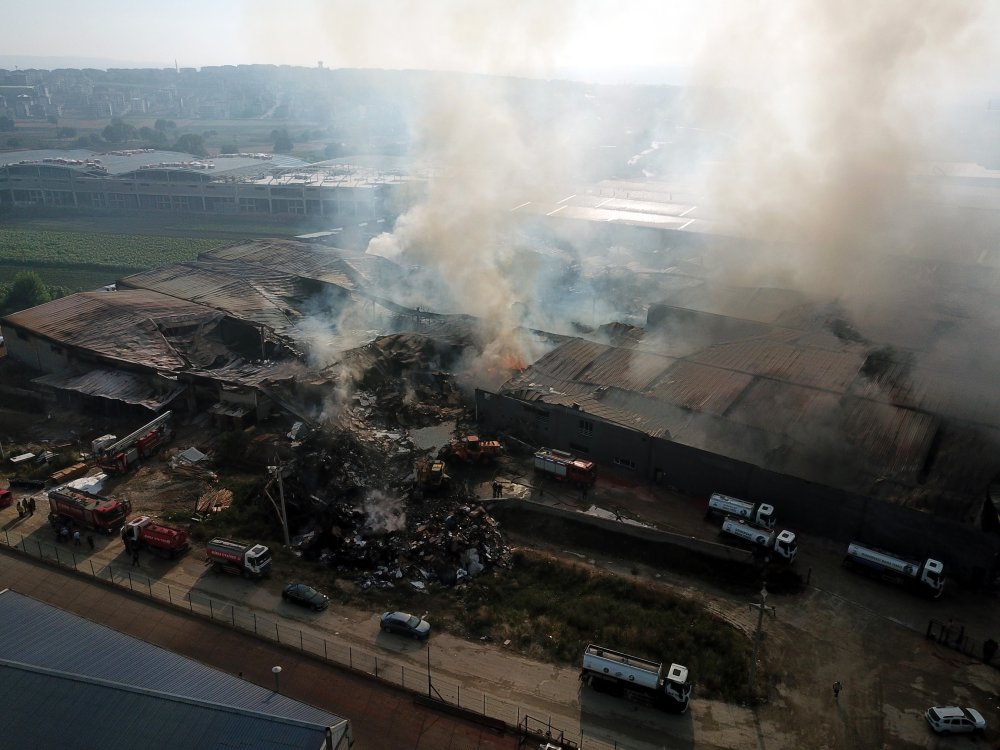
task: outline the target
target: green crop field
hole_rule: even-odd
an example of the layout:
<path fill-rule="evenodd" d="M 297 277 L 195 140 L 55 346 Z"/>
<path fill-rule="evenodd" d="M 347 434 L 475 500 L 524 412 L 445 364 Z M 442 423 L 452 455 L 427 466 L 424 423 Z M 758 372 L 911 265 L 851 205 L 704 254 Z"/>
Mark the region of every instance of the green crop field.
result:
<path fill-rule="evenodd" d="M 96 234 L 55 231 L 0 228 L 0 262 L 28 266 L 78 266 L 86 268 L 143 269 L 196 258 L 199 253 L 220 245 L 219 240 L 136 235 Z"/>

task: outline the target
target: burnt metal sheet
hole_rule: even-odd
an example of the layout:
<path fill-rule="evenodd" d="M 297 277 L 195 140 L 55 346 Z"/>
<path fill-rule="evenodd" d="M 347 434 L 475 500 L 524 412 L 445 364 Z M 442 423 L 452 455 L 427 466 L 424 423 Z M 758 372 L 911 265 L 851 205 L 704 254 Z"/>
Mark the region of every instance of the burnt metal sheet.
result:
<path fill-rule="evenodd" d="M 112 292 L 81 292 L 5 317 L 4 321 L 59 344 L 90 350 L 105 357 L 121 361 L 136 361 L 154 369 L 171 370 L 183 369 L 185 361 L 166 338 L 172 330 L 212 326 L 224 317 L 222 313 L 207 307 L 148 290 L 127 290 Z"/>
<path fill-rule="evenodd" d="M 299 278 L 269 269 L 260 269 L 249 265 L 218 261 L 195 261 L 175 264 L 126 277 L 118 282 L 119 289 L 138 288 L 151 290 L 215 308 L 238 318 L 267 326 L 279 334 L 284 333 L 299 315 L 298 309 L 309 296 Z"/>
<path fill-rule="evenodd" d="M 865 359 L 863 352 L 855 347 L 839 351 L 808 349 L 770 340 L 751 340 L 716 345 L 691 355 L 690 359 L 706 365 L 743 372 L 841 393 L 846 392 L 856 377 Z"/>
<path fill-rule="evenodd" d="M 646 390 L 652 398 L 660 399 L 688 409 L 722 415 L 753 381 L 753 375 L 706 366 L 693 362 L 677 361 Z"/>
<path fill-rule="evenodd" d="M 553 378 L 572 380 L 577 378 L 598 356 L 611 349 L 611 347 L 582 339 L 570 339 L 554 349 L 532 365 L 529 371 L 537 371 Z"/>
<path fill-rule="evenodd" d="M 80 375 L 52 374 L 36 378 L 31 382 L 59 390 L 73 391 L 84 395 L 109 399 L 142 406 L 156 413 L 185 391 L 185 387 L 172 381 L 157 377 L 149 378 L 118 371 L 96 369 Z"/>
<path fill-rule="evenodd" d="M 674 363 L 673 359 L 660 355 L 629 348 L 609 348 L 600 354 L 582 371 L 576 377 L 580 380 L 598 385 L 614 386 L 627 390 L 642 391 L 668 368 Z"/>

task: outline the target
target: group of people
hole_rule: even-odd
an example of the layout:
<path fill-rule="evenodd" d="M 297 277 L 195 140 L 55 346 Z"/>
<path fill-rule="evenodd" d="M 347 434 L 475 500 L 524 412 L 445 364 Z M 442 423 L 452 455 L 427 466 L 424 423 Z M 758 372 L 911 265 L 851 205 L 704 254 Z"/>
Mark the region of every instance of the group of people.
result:
<path fill-rule="evenodd" d="M 34 514 L 36 507 L 36 502 L 33 496 L 18 501 L 16 505 L 17 511 L 20 518 L 28 517 Z"/>
<path fill-rule="evenodd" d="M 72 529 L 68 526 L 64 524 L 59 528 L 58 535 L 58 541 L 67 543 L 72 539 L 74 546 L 81 546 L 83 537 L 79 529 Z M 93 535 L 89 534 L 86 537 L 89 548 L 94 551 L 96 545 Z"/>
<path fill-rule="evenodd" d="M 494 499 L 498 498 L 502 498 L 503 487 L 501 483 L 495 480 L 492 484 L 492 488 L 493 492 L 492 496 Z"/>

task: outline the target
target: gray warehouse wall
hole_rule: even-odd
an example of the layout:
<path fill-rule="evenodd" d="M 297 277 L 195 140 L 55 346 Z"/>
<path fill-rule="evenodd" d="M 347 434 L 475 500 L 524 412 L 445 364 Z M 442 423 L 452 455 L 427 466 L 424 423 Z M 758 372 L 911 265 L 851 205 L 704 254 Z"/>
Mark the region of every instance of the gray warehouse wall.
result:
<path fill-rule="evenodd" d="M 715 490 L 756 502 L 765 501 L 774 504 L 779 526 L 842 542 L 861 541 L 903 555 L 922 559 L 932 557 L 945 563 L 947 576 L 973 586 L 987 585 L 1000 573 L 1000 538 L 973 526 L 942 519 L 929 514 L 778 473 L 665 439 L 653 438 L 626 427 L 607 423 L 585 413 L 547 404 L 534 404 L 504 395 L 476 391 L 478 421 L 490 430 L 510 433 L 531 444 L 567 450 L 582 455 L 605 467 L 621 472 L 614 459 L 625 453 L 636 458 L 635 477 L 667 486 L 685 494 L 707 498 Z M 593 422 L 592 435 L 581 436 L 578 425 L 581 418 Z"/>

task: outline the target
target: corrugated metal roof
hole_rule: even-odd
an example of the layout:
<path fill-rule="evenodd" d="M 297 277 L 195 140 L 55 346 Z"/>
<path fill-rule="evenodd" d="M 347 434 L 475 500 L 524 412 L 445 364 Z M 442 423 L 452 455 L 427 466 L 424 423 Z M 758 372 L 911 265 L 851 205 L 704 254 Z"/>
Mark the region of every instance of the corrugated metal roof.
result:
<path fill-rule="evenodd" d="M 722 415 L 750 384 L 753 379 L 752 375 L 702 365 L 692 362 L 678 361 L 649 387 L 648 394 L 654 398 L 661 399 L 685 408 L 714 414 Z"/>
<path fill-rule="evenodd" d="M 124 278 L 118 282 L 119 289 L 138 288 L 147 289 L 208 306 L 228 313 L 238 318 L 264 325 L 279 333 L 284 333 L 299 315 L 298 309 L 309 295 L 299 278 L 271 269 L 262 269 L 250 265 L 218 260 L 205 260 L 170 265 Z"/>
<path fill-rule="evenodd" d="M 320 747 L 324 727 L 335 727 L 335 738 L 347 731 L 347 720 L 9 590 L 0 592 L 0 658 L 0 702 L 4 707 L 3 745 L 11 747 L 58 746 L 115 748 L 244 747 L 254 748 L 281 747 L 286 738 L 294 743 L 286 746 Z M 53 742 L 37 742 L 41 732 L 48 735 L 54 727 L 58 732 Z M 58 717 L 58 721 L 39 721 L 38 707 L 43 705 L 46 716 Z"/>
<path fill-rule="evenodd" d="M 772 378 L 840 393 L 845 392 L 854 380 L 865 360 L 865 350 L 859 346 L 847 347 L 841 351 L 806 349 L 770 340 L 749 340 L 717 345 L 691 355 L 690 359 L 703 364 Z"/>
<path fill-rule="evenodd" d="M 597 356 L 584 370 L 577 374 L 577 379 L 597 385 L 615 386 L 627 390 L 642 391 L 676 361 L 664 356 L 632 349 L 618 348 L 609 348 Z"/>
<path fill-rule="evenodd" d="M 183 392 L 186 388 L 172 381 L 153 376 L 142 377 L 119 371 L 96 369 L 81 375 L 63 374 L 51 374 L 36 378 L 31 382 L 61 390 L 70 390 L 90 396 L 112 399 L 141 406 L 154 411 L 158 411 Z"/>
<path fill-rule="evenodd" d="M 140 361 L 145 365 L 156 369 L 173 370 L 182 368 L 186 363 L 165 337 L 163 330 L 186 326 L 211 326 L 223 317 L 222 313 L 194 303 L 146 290 L 128 290 L 115 292 L 83 292 L 58 299 L 4 318 L 3 322 L 26 329 L 60 344 L 89 349 L 103 356 L 122 361 Z"/>

